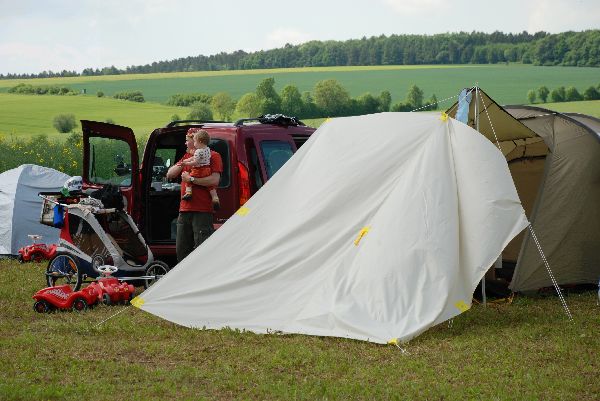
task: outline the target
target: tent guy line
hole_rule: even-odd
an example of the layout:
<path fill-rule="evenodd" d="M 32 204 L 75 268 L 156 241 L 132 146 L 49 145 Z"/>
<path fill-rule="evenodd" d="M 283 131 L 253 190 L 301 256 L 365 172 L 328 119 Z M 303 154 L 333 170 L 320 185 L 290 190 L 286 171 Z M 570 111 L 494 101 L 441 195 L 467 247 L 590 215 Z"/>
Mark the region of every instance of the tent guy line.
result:
<path fill-rule="evenodd" d="M 554 286 L 556 290 L 561 303 L 564 309 L 568 316 L 570 321 L 573 321 L 573 317 L 565 299 L 559 286 L 556 280 L 539 242 L 532 225 L 530 221 L 528 228 L 530 231 L 546 268 Z"/>

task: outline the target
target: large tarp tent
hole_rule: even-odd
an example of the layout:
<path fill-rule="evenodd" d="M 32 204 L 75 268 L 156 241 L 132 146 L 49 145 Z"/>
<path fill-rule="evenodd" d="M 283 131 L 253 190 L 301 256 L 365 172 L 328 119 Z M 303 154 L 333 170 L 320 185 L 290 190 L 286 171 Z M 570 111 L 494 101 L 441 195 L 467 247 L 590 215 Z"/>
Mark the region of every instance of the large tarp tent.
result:
<path fill-rule="evenodd" d="M 593 117 L 577 114 L 564 114 L 534 106 L 500 106 L 483 91 L 478 88 L 472 91 L 473 99 L 469 105 L 468 124 L 477 129 L 494 144 L 498 141 L 507 161 L 521 201 L 558 284 L 597 283 L 600 277 L 600 167 L 600 122 Z M 514 239 L 503 253 L 503 259 L 516 264 L 511 286 L 514 291 L 536 290 L 553 284 L 530 231 L 525 231 Z M 449 109 L 448 113 L 454 116 L 457 109 L 456 105 Z"/>
<path fill-rule="evenodd" d="M 325 122 L 270 181 L 200 247 L 131 303 L 137 307 L 178 324 L 192 327 L 244 329 L 259 333 L 275 331 L 350 338 L 382 343 L 410 339 L 430 327 L 469 309 L 476 285 L 509 241 L 528 225 L 503 155 L 489 141 L 469 127 L 440 114 L 404 113 L 383 113 L 365 116 L 338 118 Z"/>
<path fill-rule="evenodd" d="M 32 243 L 29 234 L 38 234 L 44 237 L 42 241 L 46 243 L 58 243 L 59 230 L 39 223 L 42 205 L 42 201 L 38 196 L 38 192 L 48 192 L 60 190 L 65 182 L 70 176 L 50 168 L 29 164 L 25 164 L 0 174 L 0 255 L 16 255 L 21 247 Z"/>

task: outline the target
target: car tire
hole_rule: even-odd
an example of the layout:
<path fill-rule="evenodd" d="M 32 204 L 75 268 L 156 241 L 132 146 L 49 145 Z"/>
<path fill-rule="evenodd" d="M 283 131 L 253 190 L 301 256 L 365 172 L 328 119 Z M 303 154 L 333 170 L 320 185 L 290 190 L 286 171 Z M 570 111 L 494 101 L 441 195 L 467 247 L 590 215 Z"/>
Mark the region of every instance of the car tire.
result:
<path fill-rule="evenodd" d="M 112 301 L 109 294 L 108 293 L 104 293 L 102 297 L 102 301 L 104 305 L 111 305 L 112 303 Z"/>

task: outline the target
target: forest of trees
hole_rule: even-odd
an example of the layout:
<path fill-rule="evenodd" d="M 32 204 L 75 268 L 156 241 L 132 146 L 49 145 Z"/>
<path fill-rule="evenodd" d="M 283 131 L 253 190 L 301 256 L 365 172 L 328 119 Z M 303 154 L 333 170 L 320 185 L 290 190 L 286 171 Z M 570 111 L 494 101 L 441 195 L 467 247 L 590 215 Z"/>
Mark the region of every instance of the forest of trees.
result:
<path fill-rule="evenodd" d="M 200 55 L 120 69 L 113 66 L 101 68 L 86 68 L 81 73 L 64 70 L 60 72 L 44 71 L 37 74 L 0 74 L 0 79 L 108 75 L 140 73 L 175 72 L 276 68 L 326 66 L 392 65 L 441 64 L 493 64 L 503 62 L 520 62 L 525 64 L 596 67 L 600 67 L 600 29 L 580 32 L 565 32 L 557 34 L 538 32 L 532 35 L 525 31 L 518 34 L 467 32 L 427 35 L 391 35 L 341 41 L 312 41 L 298 45 L 288 44 L 281 48 L 248 53 L 241 50 L 230 53 L 221 53 L 209 56 Z"/>

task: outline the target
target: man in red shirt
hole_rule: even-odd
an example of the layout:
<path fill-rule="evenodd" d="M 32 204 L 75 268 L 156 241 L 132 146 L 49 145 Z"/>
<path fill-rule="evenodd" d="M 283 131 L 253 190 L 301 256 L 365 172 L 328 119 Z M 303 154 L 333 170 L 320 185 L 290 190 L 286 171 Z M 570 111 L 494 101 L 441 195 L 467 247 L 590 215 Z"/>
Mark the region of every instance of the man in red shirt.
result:
<path fill-rule="evenodd" d="M 210 176 L 201 178 L 190 177 L 190 171 L 192 167 L 182 165 L 181 161 L 192 156 L 195 150 L 193 144 L 193 134 L 201 129 L 191 127 L 186 134 L 186 152 L 180 160 L 167 171 L 167 179 L 174 179 L 181 176 L 182 182 L 195 186 L 192 192 L 192 199 L 185 201 L 181 201 L 177 223 L 176 250 L 178 263 L 182 260 L 214 232 L 213 223 L 213 207 L 212 198 L 207 187 L 218 185 L 223 168 L 222 160 L 220 154 L 211 150 L 210 168 L 212 172 Z M 182 184 L 181 189 L 183 196 L 185 189 Z"/>

